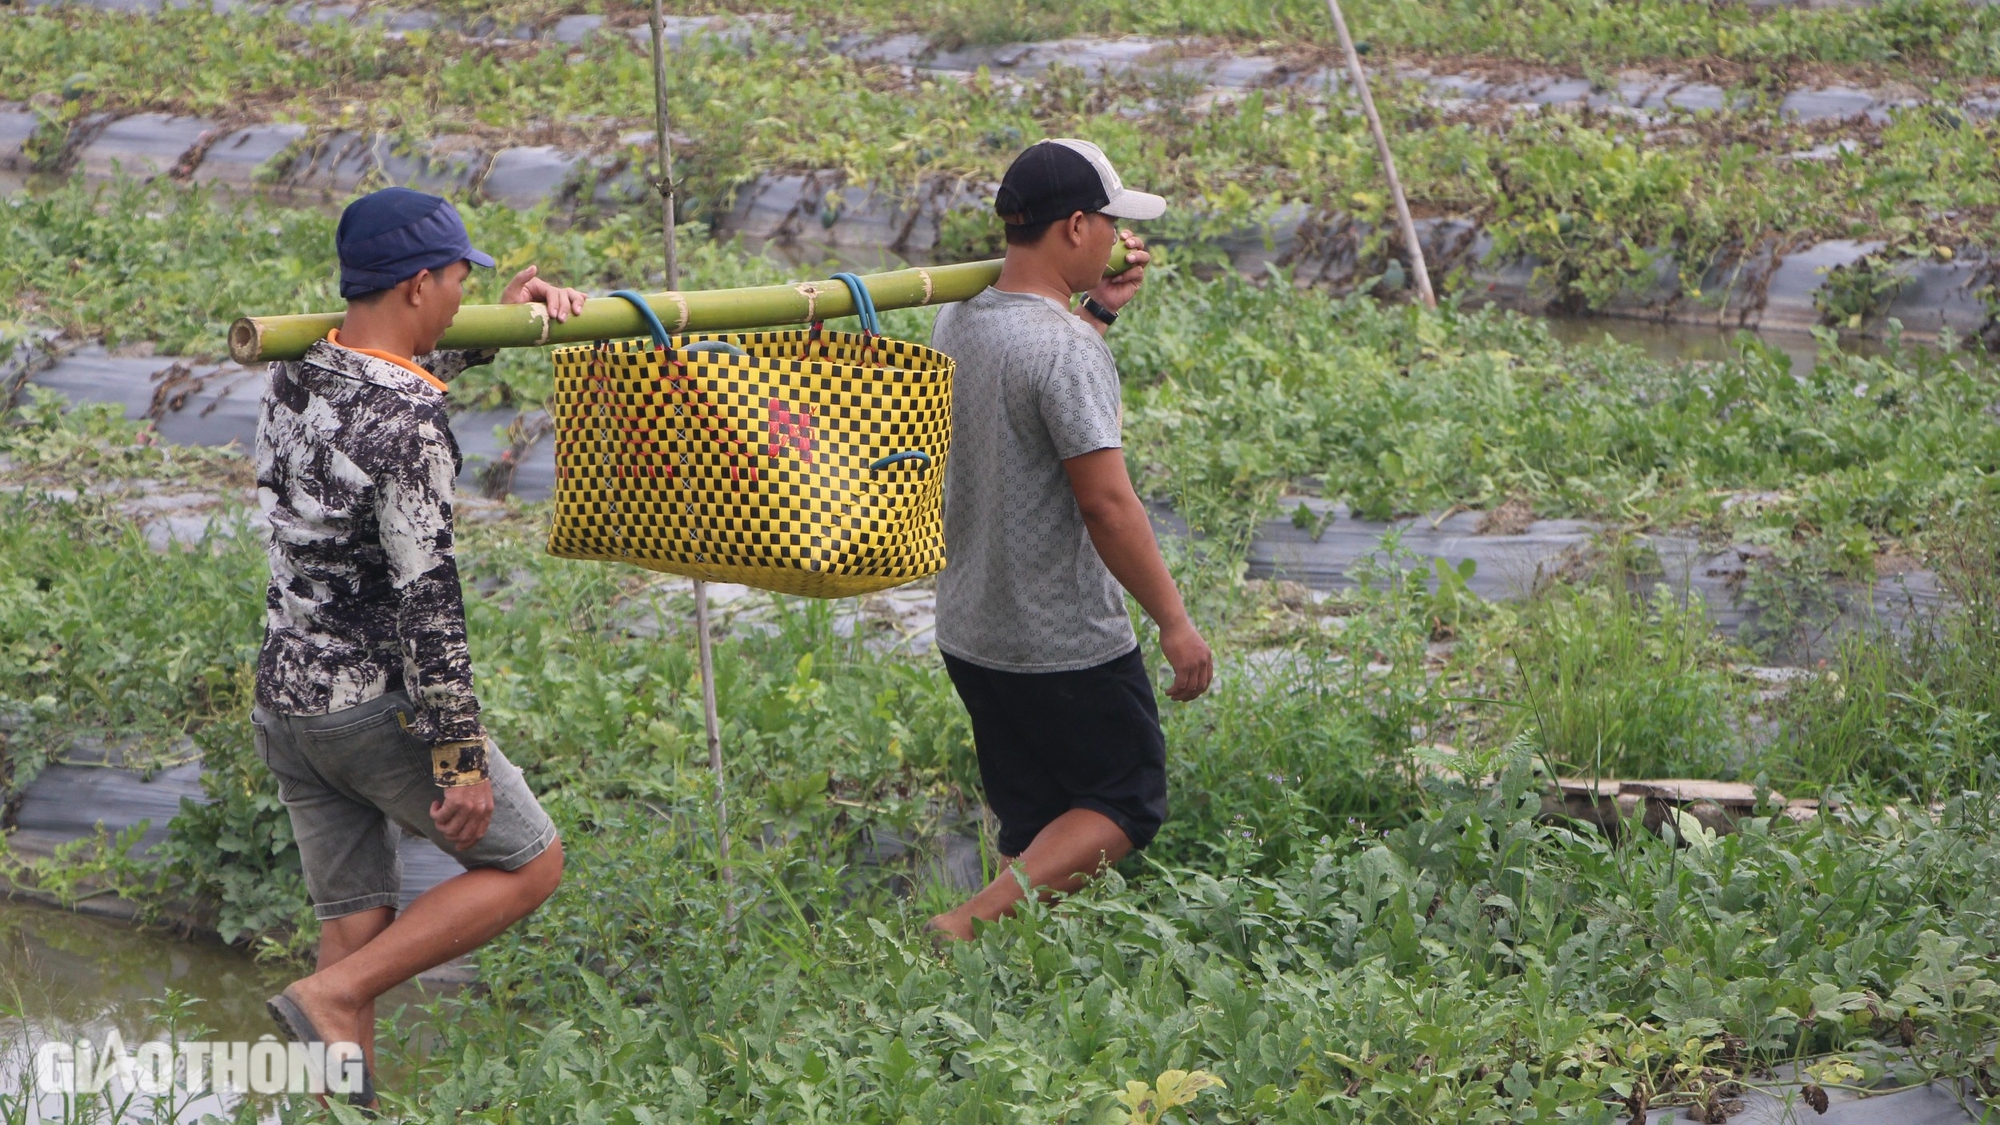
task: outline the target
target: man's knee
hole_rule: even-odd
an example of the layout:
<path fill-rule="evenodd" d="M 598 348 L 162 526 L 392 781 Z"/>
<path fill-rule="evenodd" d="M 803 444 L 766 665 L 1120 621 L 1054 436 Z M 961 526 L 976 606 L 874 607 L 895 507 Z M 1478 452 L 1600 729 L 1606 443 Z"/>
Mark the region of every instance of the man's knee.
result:
<path fill-rule="evenodd" d="M 539 855 L 514 873 L 521 881 L 521 893 L 530 910 L 537 908 L 553 894 L 559 885 L 564 867 L 564 854 L 559 836 Z"/>

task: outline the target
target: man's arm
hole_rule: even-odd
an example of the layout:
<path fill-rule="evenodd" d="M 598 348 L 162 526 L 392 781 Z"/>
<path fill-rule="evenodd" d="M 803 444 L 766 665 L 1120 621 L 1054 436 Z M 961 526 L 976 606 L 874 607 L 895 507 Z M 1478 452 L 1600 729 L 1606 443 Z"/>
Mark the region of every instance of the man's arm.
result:
<path fill-rule="evenodd" d="M 434 745 L 484 739 L 467 643 L 461 590 L 454 554 L 455 542 L 451 507 L 452 459 L 439 437 L 429 432 L 436 421 L 412 420 L 411 440 L 402 444 L 405 456 L 381 468 L 377 481 L 377 525 L 397 602 L 397 628 L 406 667 L 414 671 L 416 681 L 407 685 L 416 711 L 410 730 L 422 741 Z"/>
<path fill-rule="evenodd" d="M 397 600 L 397 628 L 415 715 L 408 728 L 414 737 L 429 745 L 434 780 L 444 791 L 443 799 L 433 804 L 431 815 L 444 834 L 463 850 L 485 835 L 493 809 L 486 738 L 473 685 L 461 587 L 454 555 L 454 529 L 450 502 L 453 479 L 452 459 L 439 434 L 425 432 L 443 423 L 441 415 L 436 422 L 413 418 L 401 455 L 382 467 L 376 479 L 378 530 Z"/>
<path fill-rule="evenodd" d="M 1162 649 L 1176 676 L 1167 693 L 1170 699 L 1186 702 L 1206 692 L 1213 675 L 1213 654 L 1190 620 L 1176 585 L 1163 560 L 1149 518 L 1130 481 L 1121 448 L 1104 448 L 1062 461 L 1092 542 L 1111 573 L 1136 599 L 1159 627 Z"/>

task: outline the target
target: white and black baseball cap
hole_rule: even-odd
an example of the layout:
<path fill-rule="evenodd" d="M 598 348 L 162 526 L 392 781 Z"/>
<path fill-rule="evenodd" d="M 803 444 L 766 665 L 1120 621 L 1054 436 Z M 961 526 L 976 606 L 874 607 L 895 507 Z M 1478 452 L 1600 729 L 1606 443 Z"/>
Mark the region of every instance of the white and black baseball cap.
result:
<path fill-rule="evenodd" d="M 1127 189 L 1101 149 L 1091 142 L 1066 138 L 1039 141 L 1019 155 L 1005 174 L 995 199 L 995 210 L 1007 225 L 1025 226 L 1065 219 L 1075 212 L 1101 212 L 1115 218 L 1138 220 L 1159 218 L 1167 204 L 1161 196 Z"/>

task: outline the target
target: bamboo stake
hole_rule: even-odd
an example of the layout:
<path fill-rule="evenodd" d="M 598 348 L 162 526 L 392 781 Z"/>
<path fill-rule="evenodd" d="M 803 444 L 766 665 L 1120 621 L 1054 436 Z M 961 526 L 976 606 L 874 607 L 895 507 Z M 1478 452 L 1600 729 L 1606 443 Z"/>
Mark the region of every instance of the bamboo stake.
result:
<path fill-rule="evenodd" d="M 1350 34 L 1338 0 L 1327 0 L 1329 10 L 1346 59 L 1346 63 L 1381 159 L 1414 276 L 1419 298 L 1427 308 L 1435 309 L 1437 304 L 1423 253 L 1380 119 L 1372 99 L 1358 53 Z"/>
<path fill-rule="evenodd" d="M 648 295 L 647 302 L 671 332 L 720 332 L 826 320 L 855 315 L 857 310 L 849 290 L 838 282 L 816 281 L 771 286 L 691 292 L 667 291 Z M 647 335 L 648 330 L 638 311 L 621 298 L 587 299 L 581 312 L 562 323 L 553 322 L 542 304 L 464 305 L 437 345 L 446 349 L 532 347 Z M 1002 262 L 997 260 L 901 270 L 869 275 L 863 279 L 878 309 L 889 310 L 963 301 L 984 290 L 998 278 Z M 342 312 L 240 318 L 230 328 L 229 353 L 239 363 L 297 359 L 345 319 Z M 1125 269 L 1122 244 L 1114 248 L 1107 275 Z"/>
<path fill-rule="evenodd" d="M 668 98 L 665 65 L 664 22 L 663 0 L 654 0 L 651 17 L 654 89 L 656 104 L 656 157 L 657 175 L 653 185 L 661 197 L 665 269 L 663 285 L 668 290 L 678 290 L 675 184 L 673 178 L 673 163 L 668 114 Z"/>
<path fill-rule="evenodd" d="M 714 803 L 720 873 L 725 886 L 734 886 L 733 871 L 728 862 L 730 853 L 724 767 L 720 738 L 707 581 L 693 580 L 700 684 L 708 754 L 714 782 Z M 664 265 L 663 285 L 669 291 L 678 291 L 676 212 L 665 61 L 663 0 L 654 0 L 651 10 L 651 24 L 654 83 L 657 175 L 654 185 L 661 198 Z M 724 909 L 726 921 L 735 921 L 734 897 L 726 897 Z"/>

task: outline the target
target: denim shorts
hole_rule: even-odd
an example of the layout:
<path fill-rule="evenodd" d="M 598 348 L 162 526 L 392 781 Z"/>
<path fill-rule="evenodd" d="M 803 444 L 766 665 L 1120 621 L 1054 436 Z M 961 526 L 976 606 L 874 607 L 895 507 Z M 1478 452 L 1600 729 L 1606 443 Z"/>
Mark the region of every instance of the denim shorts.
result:
<path fill-rule="evenodd" d="M 430 806 L 444 795 L 433 779 L 429 748 L 403 728 L 413 709 L 406 693 L 398 691 L 341 711 L 319 716 L 288 716 L 254 708 L 252 718 L 257 754 L 276 777 L 293 828 L 316 917 L 325 920 L 398 903 L 402 876 L 397 839 L 402 830 L 426 837 L 466 868 L 518 869 L 544 852 L 556 838 L 555 826 L 526 785 L 522 772 L 489 743 L 488 749 L 494 810 L 487 833 L 468 850 L 458 850 L 431 819 Z"/>

